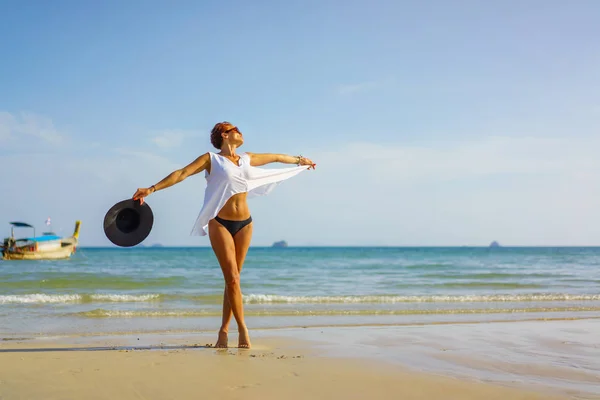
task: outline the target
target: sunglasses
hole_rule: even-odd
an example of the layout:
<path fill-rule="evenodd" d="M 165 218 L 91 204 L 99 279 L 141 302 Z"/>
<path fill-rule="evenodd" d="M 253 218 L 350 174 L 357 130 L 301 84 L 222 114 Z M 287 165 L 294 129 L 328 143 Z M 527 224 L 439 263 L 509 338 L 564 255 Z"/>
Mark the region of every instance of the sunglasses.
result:
<path fill-rule="evenodd" d="M 241 134 L 241 133 L 237 127 L 233 127 L 223 132 L 224 133 L 228 133 L 234 131 L 235 131 L 240 134 Z"/>

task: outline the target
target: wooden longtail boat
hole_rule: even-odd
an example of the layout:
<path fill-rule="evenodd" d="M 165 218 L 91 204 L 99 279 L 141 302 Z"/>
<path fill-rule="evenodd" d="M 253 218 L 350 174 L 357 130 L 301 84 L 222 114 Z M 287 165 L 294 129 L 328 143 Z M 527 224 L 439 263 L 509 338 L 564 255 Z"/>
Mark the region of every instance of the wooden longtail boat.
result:
<path fill-rule="evenodd" d="M 78 240 L 81 221 L 76 221 L 73 235 L 70 237 L 61 237 L 52 232 L 46 232 L 39 236 L 35 236 L 35 229 L 32 225 L 22 222 L 10 222 L 11 228 L 11 236 L 4 239 L 2 247 L 1 246 L 3 260 L 39 260 L 62 259 L 69 258 L 76 250 L 78 244 Z M 25 238 L 16 239 L 14 235 L 14 228 L 33 228 L 33 236 Z"/>

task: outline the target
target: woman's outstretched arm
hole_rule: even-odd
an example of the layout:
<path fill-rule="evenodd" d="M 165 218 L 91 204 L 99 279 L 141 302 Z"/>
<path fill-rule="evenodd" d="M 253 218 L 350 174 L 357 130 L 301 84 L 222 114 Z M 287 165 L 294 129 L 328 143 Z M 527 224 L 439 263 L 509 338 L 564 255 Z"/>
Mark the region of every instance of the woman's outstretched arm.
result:
<path fill-rule="evenodd" d="M 139 199 L 141 204 L 143 204 L 144 198 L 150 194 L 162 189 L 165 189 L 182 181 L 188 177 L 198 173 L 210 167 L 210 157 L 209 153 L 205 153 L 186 166 L 180 169 L 174 171 L 157 183 L 147 188 L 138 188 L 133 197 L 134 200 Z"/>
<path fill-rule="evenodd" d="M 283 154 L 261 153 L 247 153 L 250 157 L 250 162 L 252 166 L 259 166 L 267 164 L 276 162 L 288 164 L 307 165 L 314 169 L 317 166 L 314 162 L 307 158 L 302 156 L 292 156 Z"/>

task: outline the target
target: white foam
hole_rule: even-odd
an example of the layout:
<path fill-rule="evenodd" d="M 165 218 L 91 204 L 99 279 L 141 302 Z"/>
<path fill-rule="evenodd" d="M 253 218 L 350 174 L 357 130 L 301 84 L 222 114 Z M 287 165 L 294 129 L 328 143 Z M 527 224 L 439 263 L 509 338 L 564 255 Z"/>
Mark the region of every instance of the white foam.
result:
<path fill-rule="evenodd" d="M 95 318 L 100 318 L 123 317 L 123 318 L 148 317 L 152 318 L 159 317 L 188 317 L 211 316 L 216 316 L 221 315 L 221 311 L 208 312 L 200 310 L 199 311 L 181 310 L 159 310 L 155 311 L 115 310 L 98 309 L 94 310 L 72 314 L 79 316 Z"/>
<path fill-rule="evenodd" d="M 258 294 L 245 295 L 243 299 L 245 303 L 412 303 L 435 302 L 520 302 L 547 301 L 587 301 L 600 300 L 600 294 L 585 294 L 581 295 L 559 294 L 534 294 L 508 295 L 456 295 L 408 296 L 289 296 Z"/>
<path fill-rule="evenodd" d="M 25 295 L 0 295 L 0 304 L 17 303 L 25 304 L 48 303 L 68 303 L 79 302 L 83 299 L 81 295 L 73 294 L 56 295 L 38 294 L 27 294 Z"/>
<path fill-rule="evenodd" d="M 116 294 L 94 294 L 89 296 L 93 301 L 116 302 L 142 302 L 156 300 L 160 298 L 160 294 L 148 294 L 138 295 Z"/>
<path fill-rule="evenodd" d="M 89 301 L 96 302 L 143 302 L 156 300 L 160 298 L 160 294 L 144 294 L 140 295 L 118 294 L 94 294 L 90 295 L 72 294 L 63 294 L 51 295 L 38 293 L 36 294 L 12 295 L 0 295 L 0 304 L 33 304 L 56 303 L 80 303 Z"/>

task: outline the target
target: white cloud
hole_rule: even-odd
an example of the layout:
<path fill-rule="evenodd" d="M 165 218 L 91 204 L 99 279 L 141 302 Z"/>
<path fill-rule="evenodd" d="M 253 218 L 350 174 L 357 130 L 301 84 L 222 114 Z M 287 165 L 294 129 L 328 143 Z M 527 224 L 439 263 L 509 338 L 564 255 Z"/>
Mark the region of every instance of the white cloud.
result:
<path fill-rule="evenodd" d="M 362 93 L 385 88 L 394 84 L 395 79 L 392 77 L 382 79 L 352 83 L 342 84 L 336 87 L 336 92 L 340 95 L 345 95 L 343 96 L 353 95 L 358 93 Z"/>
<path fill-rule="evenodd" d="M 0 113 L 0 140 L 5 141 L 10 141 L 19 144 L 26 142 L 30 144 L 32 138 L 39 139 L 44 143 L 49 144 L 59 144 L 65 139 L 64 135 L 58 132 L 51 119 L 31 113 L 23 112 L 15 115 L 5 111 Z"/>
<path fill-rule="evenodd" d="M 496 137 L 484 138 L 467 142 L 444 142 L 415 146 L 375 144 L 366 142 L 349 144 L 342 151 L 326 153 L 323 155 L 345 165 L 350 162 L 358 164 L 363 171 L 370 172 L 374 180 L 380 175 L 386 179 L 393 177 L 394 182 L 424 180 L 440 181 L 507 174 L 522 175 L 563 175 L 576 176 L 600 170 L 600 162 L 594 151 L 600 147 L 600 139 L 569 139 L 522 137 Z"/>
<path fill-rule="evenodd" d="M 367 81 L 369 82 L 364 82 L 351 84 L 347 84 L 339 85 L 337 89 L 338 94 L 343 95 L 350 95 L 361 92 L 365 92 L 377 88 L 381 84 L 374 81 Z"/>
<path fill-rule="evenodd" d="M 310 154 L 319 167 L 297 182 L 282 185 L 281 190 L 256 208 L 257 219 L 277 213 L 278 217 L 263 221 L 255 226 L 255 234 L 286 238 L 290 243 L 301 244 L 361 245 L 485 245 L 495 239 L 504 244 L 531 245 L 599 245 L 600 229 L 600 211 L 596 205 L 600 192 L 600 160 L 595 155 L 595 149 L 600 148 L 600 139 L 583 138 L 575 139 L 486 137 L 470 142 L 437 143 L 415 146 L 392 144 L 350 143 L 334 151 Z M 295 226 L 290 232 L 286 226 Z"/>
<path fill-rule="evenodd" d="M 14 123 L 14 117 L 10 113 L 4 112 L 0 112 L 0 143 L 5 143 L 11 135 L 11 128 Z"/>
<path fill-rule="evenodd" d="M 166 157 L 151 152 L 145 151 L 141 151 L 136 149 L 120 148 L 114 148 L 114 152 L 123 156 L 136 158 L 139 159 L 143 159 L 149 162 L 159 161 L 166 160 Z"/>
<path fill-rule="evenodd" d="M 180 147 L 185 139 L 197 136 L 197 134 L 193 132 L 178 130 L 168 130 L 159 133 L 151 139 L 154 144 L 161 148 L 173 148 Z"/>

